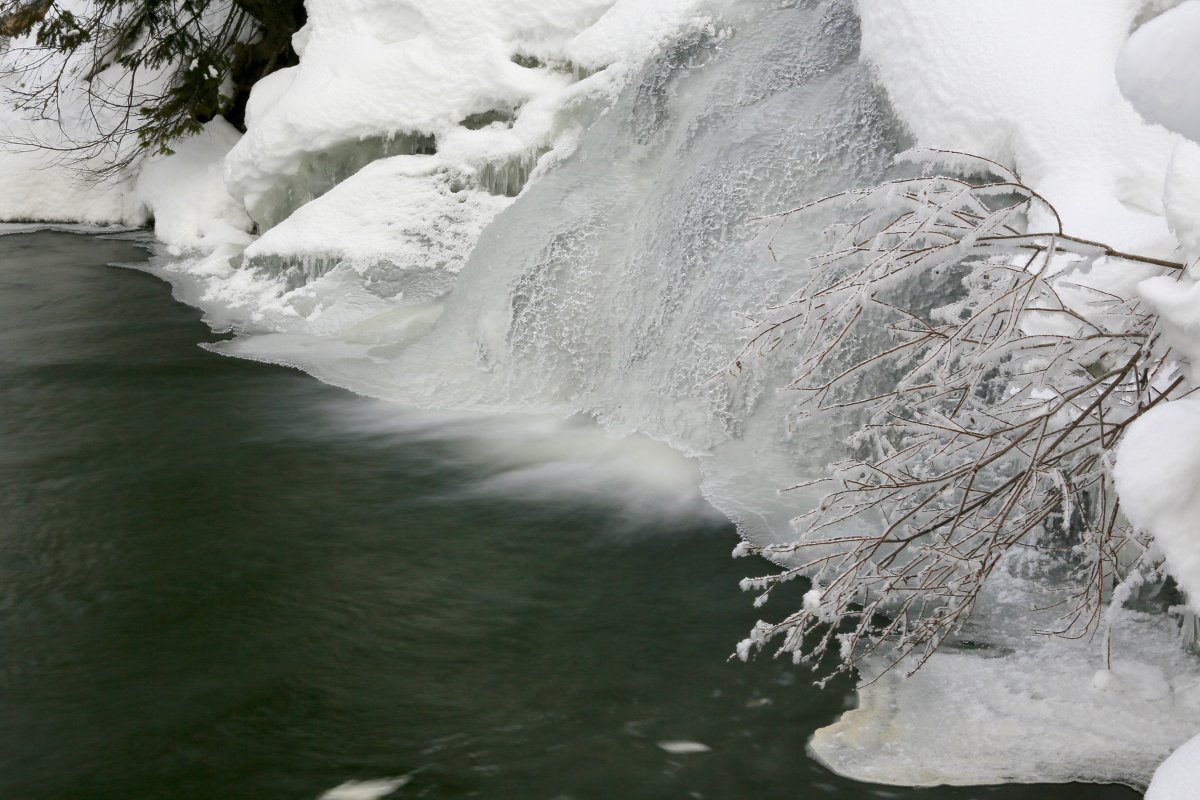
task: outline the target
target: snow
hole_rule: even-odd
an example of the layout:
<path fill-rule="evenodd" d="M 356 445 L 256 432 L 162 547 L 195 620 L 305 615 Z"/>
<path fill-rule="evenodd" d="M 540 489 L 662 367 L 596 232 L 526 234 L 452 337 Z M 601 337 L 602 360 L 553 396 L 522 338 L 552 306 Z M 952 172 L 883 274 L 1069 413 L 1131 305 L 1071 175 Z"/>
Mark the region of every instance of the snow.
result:
<path fill-rule="evenodd" d="M 1114 476 L 1126 515 L 1140 529 L 1153 532 L 1156 543 L 1166 558 L 1167 567 L 1196 609 L 1200 609 L 1200 494 L 1194 490 L 1200 483 L 1200 398 L 1189 397 L 1162 404 L 1139 417 L 1131 426 L 1119 448 Z M 1200 308 L 1193 298 L 1193 309 Z"/>
<path fill-rule="evenodd" d="M 1179 747 L 1156 771 L 1145 795 L 1145 800 L 1194 800 L 1200 783 L 1200 734 Z"/>
<path fill-rule="evenodd" d="M 1186 259 L 1191 262 L 1200 257 L 1200 144 L 1189 140 L 1179 142 L 1172 154 L 1164 191 L 1164 204 L 1168 224 L 1182 246 Z"/>
<path fill-rule="evenodd" d="M 557 113 L 582 93 L 609 85 L 620 69 L 580 83 L 572 70 L 579 66 L 598 71 L 620 57 L 637 62 L 690 20 L 686 13 L 695 2 L 678 0 L 661 3 L 653 13 L 632 0 L 567 0 L 548 5 L 522 0 L 408 0 L 402 3 L 373 0 L 314 0 L 308 4 L 309 21 L 294 40 L 301 57 L 300 65 L 255 87 L 248 111 L 248 134 L 226 161 L 228 185 L 261 224 L 281 180 L 299 171 L 306 158 L 347 144 L 403 136 L 433 137 L 439 156 L 468 172 L 536 156 L 569 132 L 570 118 Z M 511 120 L 478 127 L 466 124 L 470 117 L 493 112 Z M 622 40 L 633 29 L 640 35 Z"/>
<path fill-rule="evenodd" d="M 1195 141 L 1200 141 L 1200 104 L 1196 99 L 1200 94 L 1200 71 L 1196 65 L 1196 50 L 1200 37 L 1200 0 L 1187 0 L 1182 4 L 1151 20 L 1134 32 L 1123 46 L 1116 64 L 1116 75 L 1123 93 L 1144 118 Z"/>
<path fill-rule="evenodd" d="M 240 133 L 219 117 L 206 124 L 201 133 L 178 144 L 173 155 L 154 158 L 141 168 L 134 187 L 134 195 L 153 219 L 156 238 L 172 247 L 182 249 L 203 248 L 206 244 L 236 242 L 247 244 L 252 240 L 248 233 L 252 224 L 241 205 L 229 194 L 223 181 L 223 158 L 240 138 Z"/>
<path fill-rule="evenodd" d="M 955 0 L 858 0 L 863 27 L 863 55 L 875 67 L 897 112 L 922 146 L 964 151 L 1008 164 L 1056 206 L 1069 233 L 1135 252 L 1169 252 L 1175 246 L 1161 217 L 1163 182 L 1177 137 L 1147 124 L 1120 94 L 1113 70 L 1115 59 L 1142 4 L 1136 0 L 1061 0 L 1053 3 L 1031 0 L 975 4 L 968 15 Z"/>
<path fill-rule="evenodd" d="M 1200 483 L 1200 399 L 1189 397 L 1154 407 L 1131 425 L 1118 450 L 1114 478 L 1127 518 L 1140 529 L 1150 532 L 1166 558 L 1166 565 L 1195 610 L 1200 602 L 1200 500 L 1194 490 Z M 1200 257 L 1200 74 L 1194 56 L 1200 46 L 1200 1 L 1188 0 L 1142 26 L 1131 35 L 1121 51 L 1115 70 L 1123 92 L 1145 118 L 1188 137 L 1174 147 L 1165 185 L 1165 214 L 1189 261 Z M 1140 295 L 1160 314 L 1161 329 L 1183 359 L 1194 384 L 1200 359 L 1200 288 L 1192 269 L 1187 275 L 1152 277 L 1139 284 Z"/>

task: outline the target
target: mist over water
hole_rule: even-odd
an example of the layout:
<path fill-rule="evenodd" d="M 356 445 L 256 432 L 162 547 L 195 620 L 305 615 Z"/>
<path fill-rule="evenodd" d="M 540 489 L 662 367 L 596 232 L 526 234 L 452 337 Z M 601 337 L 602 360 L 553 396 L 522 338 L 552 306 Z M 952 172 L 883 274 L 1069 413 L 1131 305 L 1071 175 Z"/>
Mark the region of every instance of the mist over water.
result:
<path fill-rule="evenodd" d="M 835 777 L 803 755 L 808 736 L 846 707 L 847 685 L 816 691 L 804 671 L 765 658 L 749 665 L 725 660 L 756 614 L 735 584 L 754 565 L 728 558 L 737 536 L 695 498 L 690 463 L 646 443 L 618 445 L 586 422 L 414 413 L 346 393 L 286 369 L 218 356 L 195 345 L 214 339 L 192 309 L 172 301 L 167 286 L 145 273 L 102 266 L 143 256 L 127 243 L 48 232 L 0 237 L 0 796 L 18 798 L 313 798 L 348 781 L 409 775 L 396 797 L 538 797 L 1125 798 L 1125 789 L 1024 787 L 914 791 L 866 786 Z M 710 752 L 670 753 L 660 742 L 702 742 Z"/>

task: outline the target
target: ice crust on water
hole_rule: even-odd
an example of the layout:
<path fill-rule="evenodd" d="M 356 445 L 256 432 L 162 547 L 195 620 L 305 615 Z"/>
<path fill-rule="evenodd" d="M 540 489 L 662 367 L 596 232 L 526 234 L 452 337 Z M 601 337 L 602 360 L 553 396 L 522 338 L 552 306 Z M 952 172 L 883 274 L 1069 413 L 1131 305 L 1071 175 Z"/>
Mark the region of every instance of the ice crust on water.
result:
<path fill-rule="evenodd" d="M 391 795 L 410 781 L 409 777 L 405 777 L 362 780 L 350 780 L 321 794 L 318 800 L 375 800 Z"/>
<path fill-rule="evenodd" d="M 834 771 L 872 782 L 906 785 L 966 785 L 1011 782 L 1117 782 L 1144 788 L 1159 762 L 1195 732 L 1200 712 L 1200 676 L 1192 656 L 1179 647 L 1177 621 L 1163 616 L 1128 612 L 1113 624 L 1111 669 L 1105 660 L 1103 635 L 1087 645 L 1045 636 L 1031 642 L 1027 631 L 1014 625 L 1011 636 L 995 636 L 967 647 L 952 643 L 910 678 L 895 670 L 859 693 L 859 705 L 833 725 L 819 730 L 810 742 L 810 752 Z"/>

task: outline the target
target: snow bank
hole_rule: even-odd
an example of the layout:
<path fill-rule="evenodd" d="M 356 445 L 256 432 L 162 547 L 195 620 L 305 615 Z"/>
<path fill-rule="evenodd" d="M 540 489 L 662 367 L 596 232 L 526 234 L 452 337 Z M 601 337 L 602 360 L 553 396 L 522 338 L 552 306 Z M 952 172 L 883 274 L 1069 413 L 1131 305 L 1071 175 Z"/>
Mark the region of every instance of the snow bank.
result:
<path fill-rule="evenodd" d="M 133 197 L 127 180 L 121 179 L 103 181 L 89 180 L 60 154 L 42 151 L 16 144 L 0 145 L 0 221 L 60 221 L 96 224 L 142 224 L 137 198 Z M 61 136 L 51 123 L 31 123 L 0 100 L 0 141 L 40 141 L 61 142 Z M 5 89 L 0 80 L 0 93 Z"/>
<path fill-rule="evenodd" d="M 160 95 L 171 65 L 140 69 L 132 79 L 118 66 L 109 67 L 86 80 L 81 75 L 93 66 L 86 46 L 72 59 L 38 49 L 32 35 L 12 40 L 0 40 L 0 174 L 4 178 L 0 199 L 0 220 L 56 221 L 142 226 L 153 220 L 158 237 L 176 250 L 212 246 L 222 242 L 248 243 L 249 218 L 223 186 L 222 160 L 241 135 L 221 119 L 211 120 L 200 134 L 175 144 L 173 155 L 131 159 L 117 169 L 113 167 L 135 150 L 136 134 L 127 130 L 126 107 L 136 109 Z M 20 87 L 59 82 L 63 82 L 52 111 L 53 119 L 34 119 L 31 111 L 14 109 Z M 90 0 L 63 0 L 59 6 L 80 14 L 91 14 Z M 212 26 L 220 25 L 229 8 L 218 3 L 210 10 Z"/>
<path fill-rule="evenodd" d="M 204 247 L 230 241 L 249 243 L 250 219 L 224 186 L 222 167 L 224 156 L 241 135 L 220 118 L 209 123 L 201 134 L 176 145 L 176 153 L 151 159 L 142 167 L 99 179 L 87 172 L 104 166 L 97 159 L 78 163 L 44 151 L 0 150 L 0 175 L 4 176 L 0 196 L 0 221 L 66 222 L 141 227 L 153 221 L 157 238 L 177 250 Z M 41 141 L 57 142 L 58 130 L 47 124 L 29 124 L 15 112 L 0 105 L 0 136 L 36 137 Z"/>

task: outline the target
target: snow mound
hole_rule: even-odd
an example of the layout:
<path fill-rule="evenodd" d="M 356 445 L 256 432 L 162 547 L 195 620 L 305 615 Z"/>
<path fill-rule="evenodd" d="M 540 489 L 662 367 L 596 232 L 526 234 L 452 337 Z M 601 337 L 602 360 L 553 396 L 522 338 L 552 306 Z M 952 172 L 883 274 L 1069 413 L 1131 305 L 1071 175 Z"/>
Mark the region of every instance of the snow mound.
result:
<path fill-rule="evenodd" d="M 202 133 L 178 143 L 172 155 L 153 159 L 142 168 L 136 182 L 134 194 L 153 219 L 157 238 L 172 247 L 180 249 L 202 248 L 207 244 L 236 241 L 249 243 L 251 222 L 243 209 L 227 191 L 223 179 L 222 160 L 242 135 L 220 117 L 205 124 Z"/>
<path fill-rule="evenodd" d="M 1194 491 L 1200 484 L 1200 398 L 1192 397 L 1162 404 L 1148 411 L 1133 423 L 1119 448 L 1114 476 L 1125 514 L 1138 528 L 1152 532 L 1156 543 L 1165 556 L 1167 568 L 1193 604 L 1200 600 L 1200 495 Z M 1200 302 L 1193 305 L 1193 314 L 1200 316 Z"/>
<path fill-rule="evenodd" d="M 1139 112 L 1148 120 L 1196 141 L 1200 141 L 1200 71 L 1196 65 L 1196 49 L 1200 36 L 1200 0 L 1188 0 L 1180 5 L 1149 21 L 1131 35 L 1121 50 L 1116 66 L 1116 76 L 1122 92 Z"/>
<path fill-rule="evenodd" d="M 280 225 L 268 231 L 244 252 L 251 266 L 289 275 L 298 287 L 340 266 L 355 269 L 376 295 L 410 302 L 432 300 L 448 291 L 486 223 L 512 200 L 468 187 L 467 177 L 435 156 L 397 156 L 372 163 L 318 199 L 302 207 Z"/>
<path fill-rule="evenodd" d="M 1062 0 L 1053 3 L 1031 0 L 975 4 L 967 14 L 956 0 L 858 0 L 863 28 L 863 56 L 874 66 L 897 112 L 922 146 L 964 151 L 996 160 L 1011 167 L 1058 208 L 1068 232 L 1142 254 L 1175 247 L 1161 217 L 1163 181 L 1176 139 L 1165 130 L 1149 127 L 1121 95 L 1113 71 L 1116 57 L 1143 3 L 1138 0 Z"/>
<path fill-rule="evenodd" d="M 1200 787 L 1200 736 L 1196 736 L 1181 746 L 1165 761 L 1159 766 L 1145 795 L 1145 800 L 1194 800 Z"/>

